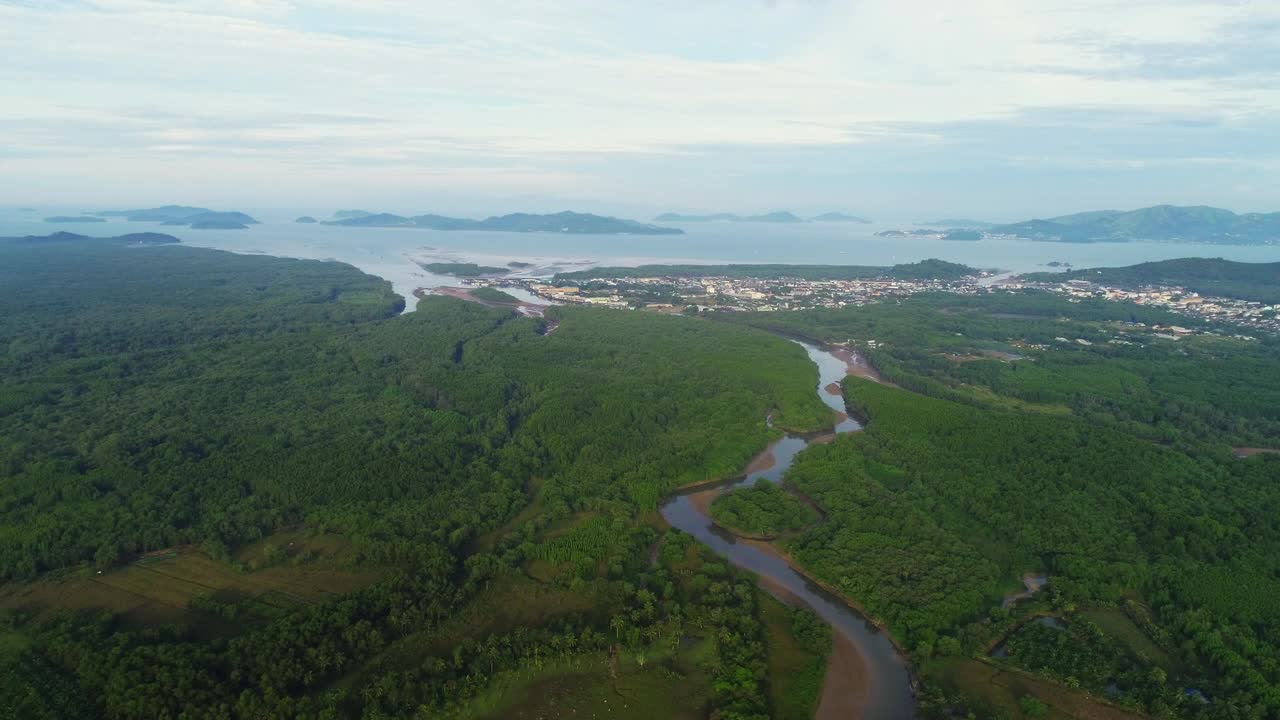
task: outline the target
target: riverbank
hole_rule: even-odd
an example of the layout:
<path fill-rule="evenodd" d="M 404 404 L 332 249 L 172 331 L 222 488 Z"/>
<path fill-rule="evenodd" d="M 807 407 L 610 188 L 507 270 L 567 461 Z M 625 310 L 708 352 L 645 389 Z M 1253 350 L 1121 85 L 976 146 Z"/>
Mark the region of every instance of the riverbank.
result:
<path fill-rule="evenodd" d="M 814 443 L 829 442 L 838 434 L 859 430 L 862 426 L 844 413 L 843 395 L 831 392 L 849 373 L 849 359 L 837 357 L 832 350 L 801 342 L 820 373 L 814 391 L 833 412 L 834 428 L 818 434 L 790 434 L 774 442 L 751 461 L 743 477 L 692 483 L 663 502 L 661 514 L 669 526 L 685 531 L 735 565 L 757 574 L 761 587 L 779 600 L 808 607 L 833 628 L 833 653 L 826 670 L 817 716 L 824 718 L 862 717 L 872 720 L 906 720 L 914 715 L 917 682 L 903 647 L 887 631 L 883 623 L 868 616 L 861 606 L 842 595 L 835 587 L 812 575 L 771 540 L 743 538 L 719 526 L 709 516 L 710 503 L 723 492 L 764 479 L 778 484 L 800 451 Z M 809 499 L 821 518 L 826 513 Z"/>

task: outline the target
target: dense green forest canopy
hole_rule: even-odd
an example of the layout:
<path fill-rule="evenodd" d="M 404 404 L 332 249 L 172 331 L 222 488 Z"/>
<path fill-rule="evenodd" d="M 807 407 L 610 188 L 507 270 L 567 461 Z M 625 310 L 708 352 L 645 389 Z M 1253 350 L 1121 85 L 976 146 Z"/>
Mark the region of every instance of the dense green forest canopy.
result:
<path fill-rule="evenodd" d="M 1280 713 L 1280 492 L 1280 457 L 1241 461 L 1196 457 L 1071 417 L 974 407 L 887 387 L 867 380 L 851 379 L 845 382 L 845 397 L 852 411 L 870 420 L 866 430 L 807 450 L 786 479 L 827 511 L 826 521 L 792 543 L 791 550 L 803 565 L 881 618 L 924 659 L 943 645 L 980 651 L 989 614 L 1021 573 L 1047 570 L 1059 601 L 1079 605 L 1118 604 L 1135 592 L 1151 604 L 1187 664 L 1211 668 L 1179 678 L 1261 718 Z"/>
<path fill-rule="evenodd" d="M 917 392 L 972 404 L 1067 412 L 1158 442 L 1280 447 L 1280 339 L 1265 335 L 1253 341 L 1199 334 L 1172 341 L 1151 331 L 1153 325 L 1181 325 L 1202 328 L 1196 321 L 1155 308 L 1098 300 L 1075 302 L 1050 293 L 1028 292 L 973 296 L 931 294 L 857 308 L 808 310 L 789 313 L 723 313 L 714 317 L 858 347 L 886 379 Z"/>
<path fill-rule="evenodd" d="M 198 598 L 190 612 L 256 619 L 217 634 L 198 627 L 143 627 L 114 614 L 53 614 L 38 607 L 0 617 L 0 702 L 31 717 L 372 717 L 457 712 L 498 678 L 545 670 L 550 661 L 601 667 L 628 652 L 620 670 L 652 684 L 686 674 L 704 702 L 726 718 L 760 718 L 769 713 L 762 632 L 751 584 L 673 534 L 656 567 L 648 559 L 657 537 L 638 517 L 652 516 L 660 498 L 681 484 L 733 474 L 779 432 L 763 420 L 771 412 L 777 426 L 811 431 L 830 422 L 830 412 L 811 392 L 818 375 L 800 347 L 757 331 L 683 318 L 572 308 L 556 309 L 557 332 L 544 335 L 545 321 L 448 298 L 430 297 L 407 316 L 387 283 L 340 264 L 249 256 L 182 247 L 143 247 L 87 242 L 0 244 L 0 579 L 48 582 L 112 569 L 148 551 L 195 546 L 221 559 L 281 528 L 301 526 L 348 539 L 361 566 L 380 568 L 384 579 L 367 589 L 310 606 L 240 613 L 235 596 Z M 521 608 L 504 587 L 560 594 L 542 617 L 451 631 L 447 621 L 479 603 Z M 549 534 L 561 522 L 577 530 Z M 531 562 L 543 579 L 525 576 Z"/>
<path fill-rule="evenodd" d="M 740 535 L 761 538 L 773 538 L 785 532 L 803 529 L 817 520 L 817 513 L 777 485 L 762 479 L 751 486 L 717 497 L 710 507 L 710 514 L 716 523 Z"/>
<path fill-rule="evenodd" d="M 660 529 L 653 509 L 677 486 L 736 473 L 779 432 L 829 427 L 830 411 L 816 398 L 817 371 L 798 346 L 747 324 L 858 348 L 896 388 L 852 378 L 844 383 L 846 405 L 869 426 L 801 453 L 781 489 L 764 485 L 716 502 L 742 526 L 785 527 L 784 549 L 808 571 L 883 621 L 926 677 L 925 716 L 997 713 L 964 695 L 937 697 L 946 668 L 1004 646 L 999 666 L 1100 694 L 1159 718 L 1280 718 L 1280 457 L 1231 458 L 1232 445 L 1280 448 L 1278 344 L 1200 333 L 1175 340 L 1155 336 L 1152 325 L 1189 322 L 1150 307 L 1062 299 L 1048 294 L 928 295 L 854 309 L 686 317 L 554 307 L 555 333 L 544 320 L 444 297 L 426 297 L 410 315 L 387 283 L 343 265 L 73 237 L 47 242 L 0 241 L 0 577 L 5 607 L 26 588 L 96 578 L 157 549 L 203 554 L 235 573 L 245 547 L 263 547 L 262 562 L 307 562 L 271 544 L 282 531 L 342 538 L 358 567 L 378 570 L 368 586 L 302 604 L 212 592 L 189 601 L 186 625 L 158 626 L 109 610 L 73 613 L 33 605 L 0 614 L 0 705 L 26 717 L 502 717 L 516 701 L 554 713 L 565 696 L 602 712 L 620 684 L 635 683 L 639 718 L 664 713 L 731 720 L 805 716 L 820 688 L 824 634 L 810 615 L 780 615 L 749 582 L 682 533 Z M 1050 589 L 1008 611 L 1000 601 L 1029 570 L 1048 573 Z M 1090 624 L 1122 607 L 1136 644 Z M 1066 619 L 1066 631 L 1025 622 L 1039 613 Z M 814 514 L 784 489 L 799 490 L 824 511 Z"/>
<path fill-rule="evenodd" d="M 886 266 L 799 265 L 775 264 L 689 265 L 642 265 L 635 267 L 613 267 L 605 266 L 557 274 L 555 279 L 568 281 L 604 278 L 662 277 L 718 277 L 763 279 L 790 278 L 809 280 L 851 280 L 881 278 L 905 280 L 955 280 L 979 274 L 975 268 L 936 259 L 927 259 L 920 262 Z"/>
<path fill-rule="evenodd" d="M 0 470 L 5 471 L 2 575 L 25 576 L 90 559 L 105 567 L 138 551 L 202 541 L 235 545 L 279 524 L 359 509 L 351 530 L 384 502 L 389 516 L 408 515 L 404 499 L 457 494 L 456 517 L 428 530 L 405 519 L 405 532 L 443 538 L 454 548 L 480 529 L 462 515 L 477 501 L 492 503 L 484 518 L 494 522 L 515 512 L 531 475 L 554 476 L 545 492 L 574 504 L 600 494 L 627 498 L 649 508 L 675 484 L 733 472 L 770 436 L 761 419 L 774 406 L 781 424 L 819 428 L 825 412 L 807 389 L 814 371 L 799 349 L 778 338 L 685 319 L 563 309 L 559 331 L 543 338 L 540 321 L 439 297 L 422 301 L 419 312 L 397 318 L 401 302 L 385 283 L 333 263 L 258 258 L 183 248 L 124 249 L 83 244 L 61 247 L 56 255 L 26 245 L 4 245 L 2 319 L 7 344 L 0 387 Z"/>
<path fill-rule="evenodd" d="M 1151 326 L 1186 321 L 1156 309 L 1106 302 L 1073 302 L 1044 292 L 977 296 L 927 295 L 865 307 L 769 314 L 715 314 L 717 320 L 746 323 L 858 348 L 895 388 L 851 377 L 843 385 L 849 411 L 867 421 L 866 430 L 806 450 L 786 477 L 786 484 L 815 501 L 826 513 L 822 522 L 786 544 L 807 569 L 884 620 L 926 670 L 958 654 L 982 654 L 1017 615 L 999 608 L 1023 572 L 1047 572 L 1052 600 L 1022 612 L 1049 612 L 1078 620 L 1074 608 L 1125 606 L 1142 624 L 1143 642 L 1174 660 L 1163 664 L 1118 646 L 1115 638 L 1095 639 L 1084 623 L 1059 638 L 1031 628 L 1009 643 L 1022 654 L 1006 661 L 1070 687 L 1088 687 L 1160 716 L 1276 717 L 1280 710 L 1280 573 L 1280 457 L 1233 458 L 1232 445 L 1280 448 L 1280 353 L 1273 337 L 1251 342 L 1207 333 L 1172 340 L 1154 335 Z M 1189 686 L 1209 694 L 1210 704 L 1182 691 Z"/>
<path fill-rule="evenodd" d="M 1028 280 L 1054 282 L 1072 279 L 1082 279 L 1105 285 L 1130 288 L 1153 286 L 1179 287 L 1204 295 L 1252 300 L 1270 304 L 1280 303 L 1280 263 L 1250 263 L 1231 261 L 1218 258 L 1181 258 L 1120 267 L 1081 269 L 1063 273 L 1034 273 L 1023 276 Z"/>

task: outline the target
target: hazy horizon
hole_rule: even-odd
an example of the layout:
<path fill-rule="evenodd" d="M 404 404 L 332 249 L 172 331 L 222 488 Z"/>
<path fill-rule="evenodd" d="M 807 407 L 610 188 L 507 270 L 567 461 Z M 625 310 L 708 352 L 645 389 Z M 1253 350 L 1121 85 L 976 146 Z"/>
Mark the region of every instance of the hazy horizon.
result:
<path fill-rule="evenodd" d="M 482 0 L 420 4 L 399 0 L 80 1 L 0 0 L 0 107 L 0 205 L 98 208 L 190 204 L 226 209 L 346 208 L 473 215 L 570 209 L 646 219 L 660 212 L 844 212 L 885 220 L 963 217 L 1001 221 L 1162 204 L 1219 206 L 1242 212 L 1280 211 L 1280 5 L 1254 2 L 992 2 L 942 9 L 931 2 L 729 2 L 629 4 L 539 0 L 515 5 Z"/>

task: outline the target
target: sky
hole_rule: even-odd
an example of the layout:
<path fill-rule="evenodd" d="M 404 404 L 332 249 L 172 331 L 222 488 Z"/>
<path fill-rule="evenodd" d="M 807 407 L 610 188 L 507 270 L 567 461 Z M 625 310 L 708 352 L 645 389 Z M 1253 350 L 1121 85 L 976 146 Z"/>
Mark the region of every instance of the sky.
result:
<path fill-rule="evenodd" d="M 955 216 L 1016 220 L 1098 208 L 1125 209 L 1163 203 L 1215 205 L 1241 211 L 1280 211 L 1280 2 L 1139 0 L 319 0 L 0 0 L 0 204 L 146 206 L 173 202 L 226 208 L 357 207 L 404 212 L 598 211 L 642 216 L 659 211 L 842 211 L 879 218 Z"/>

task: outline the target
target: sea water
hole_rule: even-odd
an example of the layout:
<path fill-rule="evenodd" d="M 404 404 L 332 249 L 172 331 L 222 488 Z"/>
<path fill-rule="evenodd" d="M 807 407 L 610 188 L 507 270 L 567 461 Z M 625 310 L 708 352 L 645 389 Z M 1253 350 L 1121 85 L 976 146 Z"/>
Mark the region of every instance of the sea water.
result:
<path fill-rule="evenodd" d="M 110 219 L 104 223 L 46 223 L 43 217 L 80 214 L 85 208 L 37 208 L 33 213 L 6 209 L 0 210 L 0 236 L 42 235 L 63 230 L 91 236 L 107 236 L 135 232 L 160 232 L 174 235 L 188 245 L 279 256 L 340 261 L 390 281 L 397 292 L 409 299 L 414 288 L 458 283 L 455 279 L 426 273 L 418 262 L 472 262 L 500 266 L 516 261 L 534 264 L 521 275 L 540 275 L 598 265 L 634 265 L 646 263 L 762 263 L 888 265 L 936 258 L 981 268 L 1021 272 L 1047 269 L 1050 262 L 1068 263 L 1074 267 L 1120 266 L 1179 257 L 1216 257 L 1249 262 L 1280 262 L 1280 245 L 1254 246 L 1148 242 L 1074 244 L 1003 239 L 972 241 L 876 237 L 878 230 L 912 227 L 908 222 L 767 224 L 763 223 L 698 223 L 678 225 L 685 235 L 574 235 L 554 233 L 510 233 L 483 231 L 442 231 L 408 228 L 360 228 L 294 223 L 295 218 L 306 213 L 323 220 L 329 213 L 303 210 L 244 210 L 264 222 L 247 230 L 202 230 Z"/>

